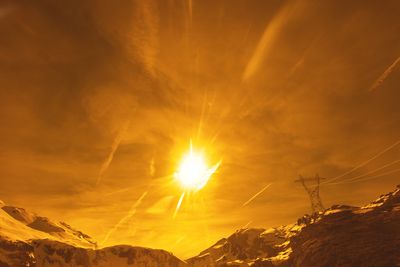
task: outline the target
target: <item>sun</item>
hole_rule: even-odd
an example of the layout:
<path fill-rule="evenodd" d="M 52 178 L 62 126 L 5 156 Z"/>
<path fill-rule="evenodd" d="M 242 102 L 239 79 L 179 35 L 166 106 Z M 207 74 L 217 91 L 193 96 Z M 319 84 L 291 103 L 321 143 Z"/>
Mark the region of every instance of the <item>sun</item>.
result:
<path fill-rule="evenodd" d="M 182 160 L 175 175 L 175 177 L 180 184 L 184 189 L 189 190 L 195 191 L 199 190 L 205 186 L 212 175 L 217 169 L 219 167 L 219 163 L 211 167 L 207 167 L 206 161 L 202 153 L 194 151 L 191 147 L 189 152 L 183 156 Z"/>

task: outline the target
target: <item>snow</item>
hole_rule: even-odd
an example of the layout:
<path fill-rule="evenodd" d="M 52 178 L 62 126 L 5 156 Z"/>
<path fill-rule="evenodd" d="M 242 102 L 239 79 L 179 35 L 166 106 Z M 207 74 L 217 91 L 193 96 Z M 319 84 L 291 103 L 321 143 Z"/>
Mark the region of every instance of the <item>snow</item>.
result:
<path fill-rule="evenodd" d="M 135 266 L 141 267 L 150 266 L 178 267 L 187 265 L 167 251 L 137 247 L 129 246 L 117 246 L 100 249 L 96 249 L 96 243 L 91 240 L 90 237 L 63 222 L 56 222 L 44 217 L 39 216 L 24 209 L 5 205 L 0 206 L 0 266 L 26 266 L 67 267 L 78 266 L 107 267 L 112 266 L 116 267 Z"/>
<path fill-rule="evenodd" d="M 260 232 L 260 229 L 242 229 L 237 231 L 232 235 L 219 241 L 212 247 L 202 252 L 199 256 L 188 259 L 189 264 L 196 267 L 213 266 L 331 266 L 333 262 L 335 266 L 342 266 L 344 260 L 348 261 L 347 266 L 354 266 L 350 263 L 357 262 L 356 266 L 361 266 L 358 261 L 363 262 L 363 266 L 394 266 L 398 261 L 398 250 L 392 250 L 400 245 L 398 237 L 400 233 L 398 226 L 400 222 L 400 188 L 362 207 L 356 207 L 344 205 L 335 205 L 325 211 L 311 216 L 306 215 L 299 219 L 297 223 L 268 229 Z M 386 229 L 380 235 L 375 232 L 381 229 Z M 357 238 L 352 238 L 352 232 L 357 232 Z M 332 256 L 331 251 L 343 257 Z M 338 246 L 346 248 L 338 251 Z M 368 254 L 369 259 L 363 257 Z"/>
<path fill-rule="evenodd" d="M 33 239 L 49 239 L 67 243 L 73 245 L 83 247 L 93 248 L 97 245 L 86 235 L 73 229 L 69 226 L 61 222 L 53 222 L 47 218 L 38 216 L 34 213 L 24 210 L 26 209 L 3 205 L 0 209 L 0 236 L 7 240 L 20 241 L 26 242 Z"/>

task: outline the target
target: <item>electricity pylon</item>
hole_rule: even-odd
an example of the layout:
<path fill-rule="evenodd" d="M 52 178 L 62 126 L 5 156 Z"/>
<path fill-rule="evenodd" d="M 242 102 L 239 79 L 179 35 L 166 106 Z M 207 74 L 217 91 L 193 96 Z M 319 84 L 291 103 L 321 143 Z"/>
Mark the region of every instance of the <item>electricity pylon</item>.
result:
<path fill-rule="evenodd" d="M 301 183 L 308 194 L 311 202 L 311 206 L 312 214 L 324 210 L 324 206 L 323 205 L 319 194 L 320 180 L 324 178 L 320 178 L 318 174 L 313 178 L 305 178 L 300 175 L 299 174 L 299 179 L 295 180 L 295 182 L 299 182 Z"/>

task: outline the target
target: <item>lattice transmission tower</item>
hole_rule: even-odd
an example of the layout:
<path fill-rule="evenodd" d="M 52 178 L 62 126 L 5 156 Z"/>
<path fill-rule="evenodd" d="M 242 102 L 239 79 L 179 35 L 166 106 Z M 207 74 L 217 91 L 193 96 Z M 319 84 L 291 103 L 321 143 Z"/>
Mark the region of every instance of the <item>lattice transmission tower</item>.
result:
<path fill-rule="evenodd" d="M 313 178 L 305 178 L 300 175 L 299 174 L 299 179 L 295 180 L 295 182 L 301 183 L 308 194 L 311 202 L 311 206 L 312 214 L 317 213 L 315 212 L 323 211 L 324 209 L 319 193 L 320 184 L 320 180 L 325 178 L 321 178 L 318 174 Z"/>

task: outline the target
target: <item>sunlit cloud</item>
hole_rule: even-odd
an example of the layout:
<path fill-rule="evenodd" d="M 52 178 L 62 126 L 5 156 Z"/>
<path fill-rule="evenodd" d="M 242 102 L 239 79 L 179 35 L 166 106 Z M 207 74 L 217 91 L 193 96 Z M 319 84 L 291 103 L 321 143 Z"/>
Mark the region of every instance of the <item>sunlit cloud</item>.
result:
<path fill-rule="evenodd" d="M 346 2 L 346 7 L 334 0 L 322 4 L 310 1 L 266 1 L 260 0 L 226 1 L 143 1 L 139 0 L 127 1 L 39 1 L 34 4 L 28 1 L 7 1 L 16 7 L 9 11 L 6 4 L 1 6 L 0 91 L 0 162 L 0 199 L 70 224 L 106 245 L 129 244 L 167 249 L 183 258 L 192 256 L 222 237 L 230 234 L 240 227 L 270 227 L 294 221 L 309 210 L 307 195 L 292 181 L 300 173 L 333 178 L 348 172 L 397 140 L 400 129 L 398 74 L 399 61 L 398 4 L 395 0 L 384 4 L 376 1 Z M 320 187 L 325 205 L 341 203 L 359 205 L 392 188 L 399 181 L 396 164 L 399 147 L 395 148 L 336 181 L 341 184 Z M 192 137 L 197 150 L 204 153 L 206 183 L 198 190 L 186 190 L 175 177 L 187 148 L 187 140 Z M 137 207 L 134 203 L 144 192 L 148 192 Z M 375 80 L 373 94 L 366 90 Z"/>

